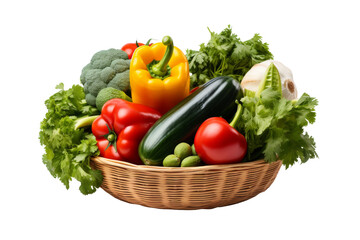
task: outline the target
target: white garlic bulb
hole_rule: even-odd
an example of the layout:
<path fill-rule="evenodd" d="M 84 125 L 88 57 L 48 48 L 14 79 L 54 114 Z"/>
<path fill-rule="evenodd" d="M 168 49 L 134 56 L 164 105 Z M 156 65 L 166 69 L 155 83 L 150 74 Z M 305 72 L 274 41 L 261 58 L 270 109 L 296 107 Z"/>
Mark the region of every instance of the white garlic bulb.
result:
<path fill-rule="evenodd" d="M 282 93 L 283 97 L 289 100 L 297 99 L 297 89 L 295 83 L 293 79 L 293 75 L 290 69 L 288 68 L 280 62 L 272 60 L 266 60 L 266 61 L 256 64 L 247 72 L 242 80 L 241 85 L 242 89 L 247 89 L 256 92 L 258 89 L 259 85 L 263 79 L 265 75 L 267 69 L 272 61 L 279 72 L 281 80 L 282 86 Z"/>

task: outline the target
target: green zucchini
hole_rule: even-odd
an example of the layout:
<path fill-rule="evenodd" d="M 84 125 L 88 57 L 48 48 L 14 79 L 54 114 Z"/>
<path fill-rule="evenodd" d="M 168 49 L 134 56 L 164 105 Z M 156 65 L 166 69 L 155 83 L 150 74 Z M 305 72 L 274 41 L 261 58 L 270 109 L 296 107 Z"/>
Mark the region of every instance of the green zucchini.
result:
<path fill-rule="evenodd" d="M 161 165 L 164 158 L 173 152 L 177 144 L 188 141 L 193 138 L 199 126 L 208 118 L 218 116 L 227 116 L 231 111 L 233 115 L 236 108 L 235 100 L 239 99 L 244 95 L 239 82 L 232 78 L 227 76 L 223 76 L 212 79 L 198 89 L 161 117 L 149 130 L 142 140 L 139 146 L 139 155 L 145 165 Z"/>

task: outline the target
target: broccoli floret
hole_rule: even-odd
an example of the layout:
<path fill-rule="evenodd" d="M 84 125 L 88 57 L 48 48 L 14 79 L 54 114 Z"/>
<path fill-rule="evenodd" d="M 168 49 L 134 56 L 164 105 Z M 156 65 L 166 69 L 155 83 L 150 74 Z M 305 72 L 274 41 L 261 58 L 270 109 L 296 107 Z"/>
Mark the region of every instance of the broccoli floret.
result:
<path fill-rule="evenodd" d="M 121 73 L 117 73 L 113 79 L 109 82 L 108 87 L 111 87 L 116 88 L 116 86 L 118 86 L 126 93 L 128 93 L 130 90 L 130 82 L 125 80 L 129 79 L 129 70 L 125 70 L 125 71 Z"/>
<path fill-rule="evenodd" d="M 128 57 L 127 53 L 119 49 L 109 49 L 100 51 L 94 54 L 89 64 L 86 65 L 83 69 L 80 77 L 80 81 L 83 85 L 86 96 L 85 97 L 87 103 L 93 106 L 96 106 L 96 98 L 98 94 L 101 90 L 105 88 L 110 87 L 123 91 L 130 96 L 129 70 L 130 66 L 130 61 Z"/>
<path fill-rule="evenodd" d="M 115 70 L 114 69 L 110 67 L 107 67 L 102 70 L 101 69 L 100 77 L 102 81 L 108 84 L 114 77 L 116 74 Z"/>

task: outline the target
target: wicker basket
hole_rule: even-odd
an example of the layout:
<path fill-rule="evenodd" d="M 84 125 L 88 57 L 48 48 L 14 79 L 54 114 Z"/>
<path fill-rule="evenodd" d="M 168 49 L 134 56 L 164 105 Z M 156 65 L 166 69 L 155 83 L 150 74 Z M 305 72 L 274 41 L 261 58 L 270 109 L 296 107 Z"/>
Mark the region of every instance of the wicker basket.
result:
<path fill-rule="evenodd" d="M 229 205 L 241 202 L 249 199 L 266 190 L 273 182 L 282 164 L 280 160 L 276 162 L 269 164 L 261 160 L 245 163 L 221 165 L 211 165 L 195 167 L 177 168 L 136 165 L 125 162 L 108 159 L 100 157 L 93 157 L 91 163 L 93 168 L 101 170 L 103 174 L 104 179 L 101 187 L 107 192 L 116 198 L 130 203 L 137 204 L 149 207 L 165 209 L 206 209 Z"/>

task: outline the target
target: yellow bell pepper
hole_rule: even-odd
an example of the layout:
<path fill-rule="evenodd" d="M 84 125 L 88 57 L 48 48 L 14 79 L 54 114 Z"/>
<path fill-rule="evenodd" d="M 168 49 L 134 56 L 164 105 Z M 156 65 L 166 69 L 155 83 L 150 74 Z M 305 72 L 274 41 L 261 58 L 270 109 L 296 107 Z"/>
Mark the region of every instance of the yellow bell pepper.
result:
<path fill-rule="evenodd" d="M 130 65 L 130 83 L 132 100 L 133 102 L 149 106 L 156 109 L 163 114 L 165 113 L 189 95 L 190 82 L 189 65 L 186 57 L 182 51 L 173 45 L 172 37 L 165 36 L 161 42 L 153 44 L 150 46 L 144 45 L 137 48 L 134 53 Z"/>

